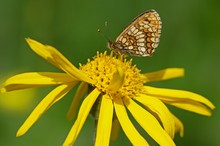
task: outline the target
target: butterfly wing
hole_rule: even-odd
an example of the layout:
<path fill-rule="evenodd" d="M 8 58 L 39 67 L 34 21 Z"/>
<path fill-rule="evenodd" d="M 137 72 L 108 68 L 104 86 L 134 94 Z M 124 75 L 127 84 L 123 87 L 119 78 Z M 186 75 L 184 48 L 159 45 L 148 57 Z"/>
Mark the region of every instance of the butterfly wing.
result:
<path fill-rule="evenodd" d="M 158 46 L 161 32 L 161 25 L 162 23 L 158 13 L 154 10 L 150 10 L 143 13 L 134 19 L 120 34 L 116 39 L 116 40 L 112 45 L 112 47 L 118 51 L 123 54 L 129 54 L 133 56 L 151 56 L 152 54 Z"/>

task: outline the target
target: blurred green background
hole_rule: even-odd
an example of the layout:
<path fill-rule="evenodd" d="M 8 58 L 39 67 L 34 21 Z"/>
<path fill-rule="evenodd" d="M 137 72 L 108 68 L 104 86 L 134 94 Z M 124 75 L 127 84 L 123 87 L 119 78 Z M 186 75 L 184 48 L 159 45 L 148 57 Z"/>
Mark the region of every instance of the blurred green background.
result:
<path fill-rule="evenodd" d="M 97 31 L 98 27 L 108 36 L 113 40 L 134 17 L 146 10 L 151 9 L 157 10 L 161 17 L 163 24 L 160 44 L 156 51 L 152 57 L 143 58 L 133 57 L 134 62 L 143 72 L 154 71 L 170 67 L 182 67 L 186 69 L 185 77 L 151 84 L 156 87 L 162 87 L 189 90 L 203 95 L 213 102 L 218 107 L 214 111 L 212 117 L 206 117 L 171 107 L 176 116 L 180 118 L 184 124 L 185 128 L 185 133 L 183 139 L 176 135 L 175 141 L 178 146 L 191 146 L 195 145 L 204 146 L 216 146 L 220 145 L 219 133 L 220 131 L 220 118 L 219 114 L 220 98 L 219 100 L 220 74 L 220 1 L 216 0 L 186 0 L 182 1 L 170 0 L 157 1 L 149 0 L 72 0 L 0 0 L 0 78 L 1 82 L 9 76 L 23 72 L 38 71 L 58 71 L 57 69 L 31 51 L 23 38 L 29 37 L 43 43 L 52 45 L 62 52 L 74 65 L 78 66 L 78 63 L 86 63 L 87 58 L 92 58 L 98 51 L 102 52 L 107 49 L 106 46 L 107 40 L 100 35 Z M 61 145 L 65 138 L 73 123 L 66 120 L 65 116 L 75 91 L 72 91 L 59 102 L 55 105 L 23 136 L 19 138 L 15 137 L 16 132 L 26 118 L 38 103 L 52 88 L 45 87 L 35 90 L 19 92 L 13 92 L 0 97 L 0 146 L 57 146 Z M 77 146 L 92 146 L 93 134 L 94 127 L 92 118 L 88 117 L 87 121 L 82 131 L 75 144 Z M 126 145 L 131 145 L 129 141 L 121 130 L 119 137 L 115 142 L 111 142 L 112 146 Z M 104 21 L 108 21 L 108 29 L 104 25 Z M 151 141 L 151 145 L 158 145 Z"/>

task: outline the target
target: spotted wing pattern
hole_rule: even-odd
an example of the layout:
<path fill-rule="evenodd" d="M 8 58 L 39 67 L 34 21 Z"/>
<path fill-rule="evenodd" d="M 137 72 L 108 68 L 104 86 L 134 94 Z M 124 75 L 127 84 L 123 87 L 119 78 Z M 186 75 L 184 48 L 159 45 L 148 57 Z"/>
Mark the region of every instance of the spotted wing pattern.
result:
<path fill-rule="evenodd" d="M 161 32 L 162 23 L 158 13 L 154 10 L 148 10 L 137 17 L 126 27 L 116 39 L 115 42 L 109 42 L 109 47 L 114 50 L 118 53 L 123 54 L 128 54 L 132 56 L 140 56 L 144 57 L 147 56 L 151 56 L 152 54 L 158 46 Z"/>

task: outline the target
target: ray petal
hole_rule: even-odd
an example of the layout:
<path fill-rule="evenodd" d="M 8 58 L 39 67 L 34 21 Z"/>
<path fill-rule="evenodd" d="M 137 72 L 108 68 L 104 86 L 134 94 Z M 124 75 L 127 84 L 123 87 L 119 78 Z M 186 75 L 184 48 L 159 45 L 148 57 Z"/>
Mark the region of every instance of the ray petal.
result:
<path fill-rule="evenodd" d="M 167 146 L 175 146 L 175 144 L 172 139 L 167 133 L 161 126 L 160 124 L 154 116 L 146 110 L 144 109 L 132 100 L 133 99 L 128 98 L 124 98 L 123 100 L 126 106 L 131 113 L 132 115 L 135 119 L 148 134 L 160 145 Z"/>
<path fill-rule="evenodd" d="M 26 133 L 31 126 L 49 109 L 53 104 L 67 94 L 74 85 L 72 84 L 64 84 L 59 86 L 52 91 L 42 100 L 32 112 L 23 124 L 19 129 L 17 133 L 17 136 L 20 136 Z"/>
<path fill-rule="evenodd" d="M 121 99 L 119 98 L 115 98 L 114 101 L 114 105 L 116 114 L 122 128 L 124 132 L 133 145 L 140 146 L 148 146 L 149 144 L 147 142 L 139 133 L 131 122 L 127 114 L 126 109 Z"/>
<path fill-rule="evenodd" d="M 183 109 L 195 112 L 200 114 L 207 115 L 207 116 L 211 115 L 211 109 L 212 111 L 215 107 L 209 100 L 202 96 L 198 94 L 191 92 L 182 90 L 168 89 L 162 88 L 158 88 L 147 86 L 144 87 L 145 91 L 145 94 L 154 96 L 165 102 L 173 105 Z"/>
<path fill-rule="evenodd" d="M 96 134 L 95 146 L 108 146 L 109 144 L 110 137 L 111 133 L 112 122 L 113 118 L 113 105 L 112 101 L 109 96 L 105 95 L 102 98 L 102 100 L 100 110 L 99 116 L 97 129 Z"/>
<path fill-rule="evenodd" d="M 84 82 L 82 82 L 79 86 L 77 90 L 71 103 L 71 105 L 68 111 L 66 116 L 68 120 L 72 120 L 74 117 L 75 116 L 78 105 L 78 104 L 80 101 L 80 100 L 87 91 L 88 89 L 88 84 Z"/>
<path fill-rule="evenodd" d="M 144 74 L 144 81 L 147 82 L 152 82 L 157 81 L 166 80 L 170 79 L 184 76 L 184 69 L 182 68 L 168 68 L 166 69 L 157 71 L 148 73 L 144 73 L 143 76 Z"/>
<path fill-rule="evenodd" d="M 65 140 L 63 144 L 63 146 L 72 146 L 72 145 L 75 141 L 85 121 L 93 105 L 98 97 L 100 93 L 100 91 L 99 90 L 95 88 L 84 100 L 79 110 L 78 116 L 74 124 Z"/>
<path fill-rule="evenodd" d="M 138 101 L 144 105 L 151 111 L 158 116 L 164 128 L 169 135 L 173 138 L 175 133 L 175 122 L 171 113 L 165 105 L 165 104 L 158 99 L 154 97 L 147 95 L 140 94 L 140 95 L 135 97 L 134 99 Z"/>
<path fill-rule="evenodd" d="M 49 86 L 58 84 L 62 84 L 69 83 L 74 81 L 75 80 L 65 73 L 44 72 L 30 72 L 28 73 L 24 73 L 13 76 L 6 80 L 2 89 L 1 87 L 1 92 L 7 92 L 15 90 L 30 88 L 44 86 Z"/>
<path fill-rule="evenodd" d="M 44 45 L 34 40 L 27 38 L 26 40 L 33 51 L 46 60 L 55 66 L 61 69 L 75 79 L 78 79 L 85 82 L 92 83 L 93 83 L 93 80 L 92 80 L 88 77 L 80 70 L 78 69 L 66 58 L 56 49 L 53 47 L 48 45 Z"/>

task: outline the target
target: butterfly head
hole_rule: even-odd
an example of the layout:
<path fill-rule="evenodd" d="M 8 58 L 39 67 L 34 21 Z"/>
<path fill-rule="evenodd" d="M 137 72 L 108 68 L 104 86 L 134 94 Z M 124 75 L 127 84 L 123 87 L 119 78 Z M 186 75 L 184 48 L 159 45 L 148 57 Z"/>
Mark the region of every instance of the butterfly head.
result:
<path fill-rule="evenodd" d="M 122 54 L 120 55 L 124 54 L 124 55 L 128 53 L 127 51 L 123 49 L 123 44 L 119 42 L 113 42 L 109 40 L 107 44 L 107 47 L 115 53 L 118 54 Z"/>

